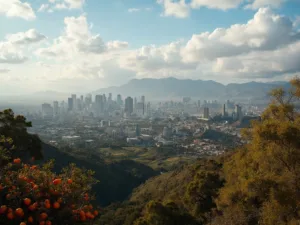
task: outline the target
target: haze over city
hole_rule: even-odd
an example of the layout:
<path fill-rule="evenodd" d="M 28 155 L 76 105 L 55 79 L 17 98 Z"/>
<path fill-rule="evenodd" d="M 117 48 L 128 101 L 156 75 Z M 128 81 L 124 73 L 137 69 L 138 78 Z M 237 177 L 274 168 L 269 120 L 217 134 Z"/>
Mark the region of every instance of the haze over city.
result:
<path fill-rule="evenodd" d="M 67 93 L 76 92 L 87 93 L 106 87 L 124 85 L 132 79 L 174 77 L 179 79 L 212 80 L 225 84 L 258 81 L 268 82 L 282 80 L 286 81 L 295 76 L 300 69 L 298 61 L 300 54 L 299 12 L 300 4 L 298 0 L 259 0 L 249 1 L 237 0 L 207 1 L 199 0 L 181 1 L 161 0 L 156 1 L 124 0 L 101 1 L 91 0 L 42 0 L 36 1 L 0 0 L 0 91 L 1 95 L 25 95 L 47 90 Z"/>

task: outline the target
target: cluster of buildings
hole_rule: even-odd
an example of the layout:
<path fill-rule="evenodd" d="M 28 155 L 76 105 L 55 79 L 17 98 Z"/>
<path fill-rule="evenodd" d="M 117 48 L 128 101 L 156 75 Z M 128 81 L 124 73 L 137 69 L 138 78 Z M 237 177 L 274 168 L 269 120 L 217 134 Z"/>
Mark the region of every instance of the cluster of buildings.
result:
<path fill-rule="evenodd" d="M 101 95 L 95 95 L 94 101 L 91 96 L 93 95 L 89 94 L 85 97 L 82 95 L 78 98 L 76 94 L 72 94 L 68 99 L 67 102 L 63 101 L 59 103 L 58 101 L 54 101 L 52 105 L 48 103 L 42 104 L 42 118 L 47 119 L 56 119 L 66 115 L 79 115 L 86 116 L 99 117 L 120 116 L 128 118 L 132 116 L 136 116 L 140 117 L 151 116 L 151 107 L 150 102 L 146 103 L 144 95 L 139 98 L 128 97 L 123 101 L 122 97 L 119 93 L 114 101 L 111 93 L 109 93 L 107 98 L 105 94 Z"/>

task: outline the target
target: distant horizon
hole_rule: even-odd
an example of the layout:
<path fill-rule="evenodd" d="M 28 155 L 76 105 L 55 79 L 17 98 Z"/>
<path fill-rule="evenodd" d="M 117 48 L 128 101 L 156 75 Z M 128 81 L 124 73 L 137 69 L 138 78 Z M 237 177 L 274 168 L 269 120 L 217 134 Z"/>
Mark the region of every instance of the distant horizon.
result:
<path fill-rule="evenodd" d="M 260 81 L 251 81 L 243 82 L 237 83 L 239 82 L 226 83 L 222 83 L 217 81 L 211 80 L 196 79 L 184 78 L 178 78 L 170 76 L 171 77 L 157 78 L 134 78 L 125 83 L 118 86 L 110 86 L 97 89 L 86 92 L 74 92 L 76 91 L 70 92 L 65 92 L 53 90 L 43 90 L 29 93 L 25 94 L 27 96 L 32 95 L 41 94 L 49 92 L 52 92 L 56 94 L 68 95 L 71 94 L 78 94 L 82 95 L 91 94 L 98 91 L 98 90 L 105 89 L 114 88 L 118 88 L 129 83 L 130 82 L 134 80 L 148 80 L 146 79 L 153 80 L 160 80 L 173 79 L 180 80 L 185 81 L 183 80 L 199 81 L 203 81 L 205 82 L 210 81 L 215 82 L 221 84 L 225 86 L 232 84 L 238 84 L 257 83 L 271 83 L 269 84 L 275 83 L 279 83 L 277 82 L 283 83 L 287 83 L 290 81 L 282 81 L 284 80 L 278 81 L 264 81 L 266 82 Z M 9 96 L 17 96 L 24 95 L 24 93 L 11 93 L 9 94 L 1 93 L 2 97 Z M 0 98 L 1 100 L 1 95 Z"/>

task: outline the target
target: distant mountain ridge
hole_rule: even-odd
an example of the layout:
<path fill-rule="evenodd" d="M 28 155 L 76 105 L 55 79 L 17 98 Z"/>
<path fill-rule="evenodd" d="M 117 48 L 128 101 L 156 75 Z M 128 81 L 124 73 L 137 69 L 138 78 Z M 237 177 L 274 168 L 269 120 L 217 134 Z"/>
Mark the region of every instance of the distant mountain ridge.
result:
<path fill-rule="evenodd" d="M 118 87 L 112 87 L 100 89 L 92 93 L 94 94 L 111 93 L 115 95 L 120 94 L 124 96 L 139 96 L 144 95 L 148 98 L 153 99 L 168 99 L 186 97 L 184 96 L 195 97 L 204 99 L 237 98 L 265 98 L 270 90 L 277 87 L 289 88 L 289 82 L 276 82 L 266 83 L 252 82 L 237 84 L 238 83 L 233 83 L 226 85 L 210 80 L 205 81 L 203 80 L 194 80 L 188 79 L 182 80 L 174 78 L 155 79 L 149 78 L 145 79 L 134 79 L 125 84 Z"/>

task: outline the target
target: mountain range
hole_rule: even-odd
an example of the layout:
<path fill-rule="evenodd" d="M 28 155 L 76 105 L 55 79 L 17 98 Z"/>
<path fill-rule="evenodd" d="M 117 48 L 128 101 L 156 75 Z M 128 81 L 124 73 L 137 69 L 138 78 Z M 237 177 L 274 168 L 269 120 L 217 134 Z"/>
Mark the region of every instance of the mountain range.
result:
<path fill-rule="evenodd" d="M 252 82 L 237 84 L 239 83 L 233 83 L 226 85 L 210 80 L 206 81 L 202 80 L 193 80 L 187 79 L 183 80 L 174 78 L 154 79 L 146 78 L 148 79 L 134 79 L 123 85 L 118 87 L 112 87 L 100 89 L 91 93 L 94 94 L 113 93 L 114 95 L 119 94 L 123 96 L 139 96 L 143 95 L 152 100 L 169 99 L 176 99 L 184 97 L 192 97 L 202 99 L 264 99 L 268 96 L 268 92 L 273 88 L 282 87 L 286 89 L 290 86 L 288 82 L 274 82 L 268 83 Z"/>

